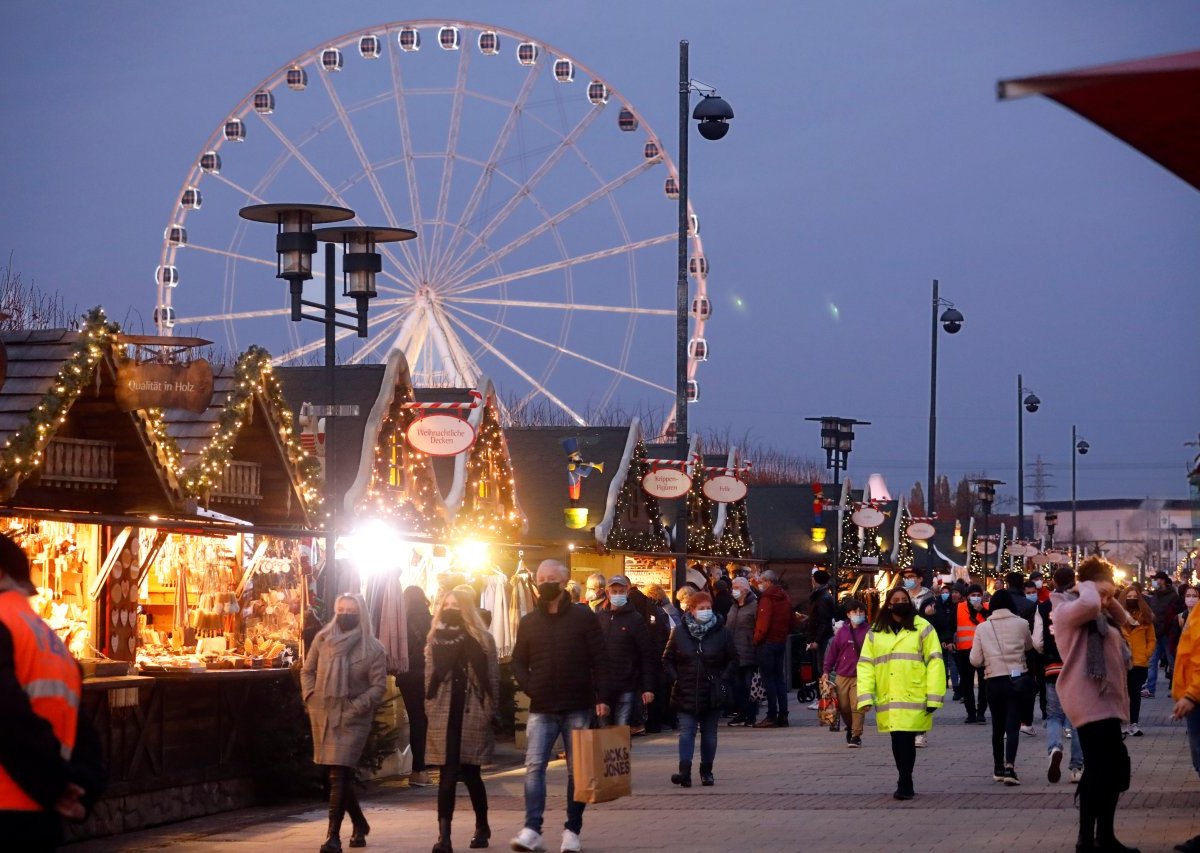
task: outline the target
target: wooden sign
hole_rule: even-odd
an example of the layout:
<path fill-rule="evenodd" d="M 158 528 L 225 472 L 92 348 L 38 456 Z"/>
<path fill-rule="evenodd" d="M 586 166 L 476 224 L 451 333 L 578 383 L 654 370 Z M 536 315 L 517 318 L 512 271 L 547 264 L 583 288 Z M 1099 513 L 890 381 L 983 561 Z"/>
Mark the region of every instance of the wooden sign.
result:
<path fill-rule="evenodd" d="M 467 421 L 453 415 L 445 414 L 431 414 L 417 419 L 409 427 L 406 434 L 408 442 L 414 449 L 432 456 L 452 456 L 464 452 L 472 446 L 477 438 L 474 429 Z"/>
<path fill-rule="evenodd" d="M 653 469 L 643 477 L 642 482 L 643 489 L 649 494 L 657 498 L 670 499 L 682 497 L 690 490 L 692 483 L 691 477 L 681 470 L 674 468 Z"/>
<path fill-rule="evenodd" d="M 747 485 L 738 478 L 728 475 L 714 476 L 703 484 L 703 492 L 709 499 L 719 503 L 731 503 L 745 498 L 748 491 Z"/>
<path fill-rule="evenodd" d="M 205 411 L 211 404 L 213 393 L 213 372 L 208 360 L 200 359 L 186 364 L 125 361 L 118 366 L 115 398 L 119 408 L 125 411 L 154 408 L 165 409 L 181 409 L 198 413 Z"/>

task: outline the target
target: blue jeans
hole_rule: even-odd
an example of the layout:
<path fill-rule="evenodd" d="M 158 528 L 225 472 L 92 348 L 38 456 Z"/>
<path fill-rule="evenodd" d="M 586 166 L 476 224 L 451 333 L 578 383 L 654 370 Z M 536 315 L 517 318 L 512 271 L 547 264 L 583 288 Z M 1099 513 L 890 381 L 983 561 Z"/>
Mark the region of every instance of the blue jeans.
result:
<path fill-rule="evenodd" d="M 1197 774 L 1200 775 L 1200 705 L 1194 709 L 1185 719 L 1193 766 Z"/>
<path fill-rule="evenodd" d="M 1062 750 L 1064 725 L 1068 724 L 1056 691 L 1056 683 L 1046 682 L 1047 701 L 1046 728 L 1048 754 L 1055 749 Z M 1078 733 L 1071 739 L 1069 769 L 1075 770 L 1082 769 L 1084 762 L 1082 747 Z"/>
<path fill-rule="evenodd" d="M 960 687 L 960 678 L 955 654 L 953 648 L 943 650 L 943 657 L 953 690 L 957 693 Z"/>
<path fill-rule="evenodd" d="M 785 652 L 785 643 L 768 643 L 761 644 L 758 651 L 760 673 L 766 695 L 767 708 L 766 719 L 775 719 L 780 716 L 786 717 L 788 713 L 787 686 L 784 670 Z"/>
<path fill-rule="evenodd" d="M 525 812 L 525 826 L 541 834 L 546 795 L 546 768 L 551 758 L 555 743 L 561 734 L 565 746 L 567 766 L 567 819 L 564 827 L 578 834 L 581 830 L 585 804 L 574 801 L 572 730 L 589 728 L 592 720 L 592 711 L 588 709 L 561 714 L 530 713 L 526 727 L 527 743 L 525 766 L 526 772 L 524 786 Z"/>
<path fill-rule="evenodd" d="M 711 767 L 714 761 L 717 747 L 717 731 L 720 711 L 716 709 L 697 715 L 681 711 L 677 713 L 679 724 L 678 750 L 680 762 L 692 763 L 696 735 L 699 728 L 701 743 L 701 765 Z"/>
<path fill-rule="evenodd" d="M 1159 635 L 1156 641 L 1155 647 L 1148 665 L 1149 670 L 1145 685 L 1145 689 L 1153 695 L 1156 691 L 1156 687 L 1160 661 L 1165 658 L 1168 672 L 1173 671 L 1174 658 L 1169 649 L 1168 638 L 1164 635 Z"/>
<path fill-rule="evenodd" d="M 620 694 L 612 711 L 614 715 L 613 721 L 617 725 L 629 725 L 633 714 L 635 698 L 639 695 L 632 692 Z"/>

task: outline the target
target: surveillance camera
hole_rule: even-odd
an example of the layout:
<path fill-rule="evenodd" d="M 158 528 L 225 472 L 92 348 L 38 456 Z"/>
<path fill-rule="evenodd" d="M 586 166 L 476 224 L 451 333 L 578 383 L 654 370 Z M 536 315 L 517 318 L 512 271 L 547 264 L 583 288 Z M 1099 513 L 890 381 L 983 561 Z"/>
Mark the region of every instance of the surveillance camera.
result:
<path fill-rule="evenodd" d="M 1086 455 L 1090 448 L 1090 444 L 1086 441 L 1081 440 L 1077 443 L 1076 447 L 1077 451 L 1080 455 Z"/>
<path fill-rule="evenodd" d="M 949 334 L 956 334 L 961 330 L 962 326 L 961 322 L 943 322 L 943 329 Z"/>
<path fill-rule="evenodd" d="M 1034 413 L 1040 408 L 1040 400 L 1036 395 L 1030 394 L 1024 399 L 1024 405 L 1027 412 Z"/>
<path fill-rule="evenodd" d="M 700 135 L 709 140 L 719 140 L 727 134 L 729 128 L 728 121 L 735 117 L 731 107 L 725 100 L 714 94 L 706 94 L 694 109 L 692 117 L 699 122 L 698 128 Z"/>
<path fill-rule="evenodd" d="M 956 334 L 962 327 L 964 320 L 962 313 L 952 306 L 946 309 L 941 315 L 940 320 L 945 331 L 949 334 Z"/>

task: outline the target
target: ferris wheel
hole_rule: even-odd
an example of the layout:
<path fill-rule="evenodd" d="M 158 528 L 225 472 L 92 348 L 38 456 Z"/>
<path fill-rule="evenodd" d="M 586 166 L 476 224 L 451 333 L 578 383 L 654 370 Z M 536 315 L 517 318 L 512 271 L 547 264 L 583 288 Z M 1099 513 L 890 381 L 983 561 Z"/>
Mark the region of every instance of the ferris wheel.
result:
<path fill-rule="evenodd" d="M 233 353 L 253 342 L 268 347 L 278 364 L 312 361 L 324 346 L 323 329 L 290 322 L 286 289 L 273 279 L 273 245 L 236 215 L 242 205 L 282 201 L 333 204 L 356 210 L 358 223 L 411 228 L 419 235 L 410 242 L 381 247 L 384 260 L 364 339 L 339 329 L 340 359 L 349 363 L 380 361 L 394 348 L 404 349 L 416 384 L 474 387 L 485 373 L 501 388 L 510 410 L 542 398 L 580 424 L 612 403 L 665 409 L 664 432 L 673 421 L 677 172 L 646 119 L 604 79 L 574 58 L 534 38 L 500 27 L 463 21 L 424 20 L 390 23 L 341 35 L 284 63 L 239 101 L 201 148 L 172 206 L 156 271 L 155 325 L 166 336 L 178 329 L 223 340 Z M 698 366 L 710 356 L 704 328 L 713 311 L 707 288 L 709 268 L 694 210 L 690 209 L 689 264 L 692 285 L 687 398 L 699 399 Z M 319 298 L 325 283 L 316 269 L 306 298 Z"/>

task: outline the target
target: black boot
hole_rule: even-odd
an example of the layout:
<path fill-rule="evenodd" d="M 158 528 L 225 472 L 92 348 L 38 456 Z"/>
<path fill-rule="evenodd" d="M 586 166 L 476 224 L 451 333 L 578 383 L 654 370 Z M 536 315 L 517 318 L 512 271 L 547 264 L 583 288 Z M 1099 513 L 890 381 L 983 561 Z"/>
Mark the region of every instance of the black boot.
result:
<path fill-rule="evenodd" d="M 346 811 L 351 820 L 352 826 L 352 832 L 348 846 L 352 848 L 362 848 L 366 846 L 366 837 L 370 831 L 370 826 L 365 817 L 357 800 L 357 796 L 353 789 L 353 780 L 347 783 L 347 791 L 345 799 L 346 805 Z"/>
<path fill-rule="evenodd" d="M 432 849 L 432 853 L 453 853 L 451 838 L 451 819 L 445 818 L 439 818 L 438 822 L 439 828 L 439 839 Z"/>
<path fill-rule="evenodd" d="M 699 767 L 699 774 L 702 786 L 710 787 L 716 783 L 712 773 L 712 764 L 701 763 Z"/>
<path fill-rule="evenodd" d="M 684 788 L 690 788 L 692 785 L 691 772 L 692 762 L 688 761 L 679 761 L 679 772 L 672 775 L 670 779 L 673 784 L 677 784 Z"/>
<path fill-rule="evenodd" d="M 339 767 L 334 767 L 329 770 L 329 801 L 327 838 L 320 848 L 320 853 L 341 853 L 342 849 L 340 837 L 340 831 L 345 813 L 345 801 L 346 769 Z"/>
<path fill-rule="evenodd" d="M 781 728 L 789 726 L 787 713 L 782 713 L 777 716 L 775 726 Z"/>
<path fill-rule="evenodd" d="M 486 819 L 481 823 L 477 817 L 475 832 L 469 844 L 470 848 L 475 849 L 488 848 L 491 834 L 491 831 Z"/>

